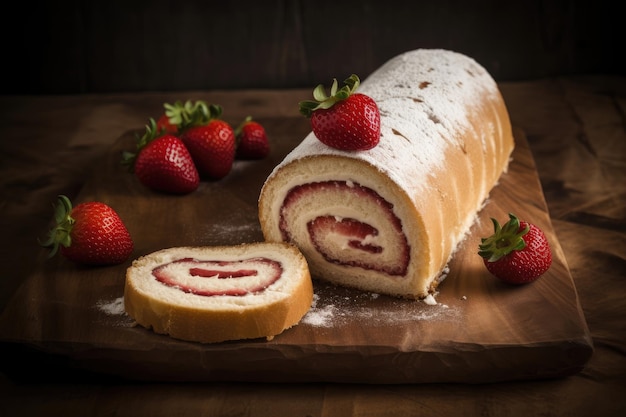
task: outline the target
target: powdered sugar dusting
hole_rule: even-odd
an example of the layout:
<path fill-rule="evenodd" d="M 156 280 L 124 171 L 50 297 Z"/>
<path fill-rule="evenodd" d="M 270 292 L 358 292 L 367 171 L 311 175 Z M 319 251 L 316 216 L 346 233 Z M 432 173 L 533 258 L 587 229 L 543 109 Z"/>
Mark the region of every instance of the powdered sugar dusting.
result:
<path fill-rule="evenodd" d="M 208 245 L 220 245 L 237 244 L 241 242 L 251 242 L 258 241 L 263 238 L 260 226 L 257 219 L 250 216 L 248 217 L 240 216 L 236 218 L 221 219 L 200 225 L 189 233 L 193 233 L 192 238 L 196 241 Z"/>
<path fill-rule="evenodd" d="M 336 307 L 333 305 L 326 305 L 322 307 L 318 307 L 319 300 L 319 296 L 316 294 L 314 294 L 311 310 L 303 317 L 302 322 L 311 325 L 315 327 L 330 327 L 331 324 L 336 312 Z"/>
<path fill-rule="evenodd" d="M 479 100 L 499 94 L 498 86 L 485 69 L 470 57 L 451 51 L 432 49 L 419 49 L 399 55 L 387 62 L 361 83 L 358 92 L 369 95 L 376 101 L 381 113 L 381 141 L 374 149 L 361 152 L 345 152 L 323 145 L 311 132 L 293 152 L 274 170 L 296 159 L 311 155 L 336 154 L 364 160 L 379 168 L 404 188 L 427 187 L 427 182 L 416 183 L 416 178 L 421 179 L 427 178 L 429 174 L 445 164 L 445 152 L 449 147 L 461 145 L 450 141 L 459 141 L 464 136 L 455 134 L 471 128 L 468 110 L 478 107 Z"/>
<path fill-rule="evenodd" d="M 106 301 L 101 299 L 97 304 L 97 308 L 108 315 L 125 315 L 124 300 L 122 296 L 113 300 Z"/>
<path fill-rule="evenodd" d="M 213 224 L 209 225 L 207 232 L 212 234 L 219 235 L 244 234 L 252 234 L 258 232 L 260 229 L 260 225 L 251 223 L 237 224 L 229 224 L 225 222 L 221 222 L 217 224 Z"/>
<path fill-rule="evenodd" d="M 429 295 L 425 300 L 405 300 L 386 297 L 382 299 L 379 294 L 346 290 L 341 290 L 335 287 L 330 286 L 317 288 L 311 308 L 300 322 L 308 326 L 325 328 L 340 327 L 352 322 L 367 322 L 368 327 L 399 325 L 419 321 L 453 320 L 459 317 L 459 312 L 456 308 L 437 302 L 434 295 Z"/>
<path fill-rule="evenodd" d="M 136 326 L 136 322 L 126 313 L 124 305 L 124 297 L 122 296 L 117 298 L 104 300 L 106 299 L 99 300 L 94 307 L 104 314 L 104 318 L 97 320 L 102 324 L 115 327 L 132 327 Z"/>

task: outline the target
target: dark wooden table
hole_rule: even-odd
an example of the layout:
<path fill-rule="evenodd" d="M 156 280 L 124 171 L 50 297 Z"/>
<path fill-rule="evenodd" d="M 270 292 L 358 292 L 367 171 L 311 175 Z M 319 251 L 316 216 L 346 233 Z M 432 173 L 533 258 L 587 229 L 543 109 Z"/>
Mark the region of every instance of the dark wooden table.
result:
<path fill-rule="evenodd" d="M 580 373 L 561 379 L 491 384 L 419 384 L 413 385 L 202 383 L 140 383 L 77 369 L 66 357 L 47 354 L 44 349 L 8 343 L 0 329 L 0 340 L 3 346 L 0 415 L 247 415 L 251 416 L 488 415 L 613 416 L 626 412 L 626 325 L 626 283 L 624 275 L 626 251 L 626 78 L 588 76 L 500 83 L 514 125 L 522 129 L 529 141 L 555 230 L 572 275 L 594 344 L 594 354 Z M 40 251 L 36 241 L 47 230 L 52 205 L 57 194 L 77 195 L 97 164 L 119 137 L 143 126 L 149 116 L 159 114 L 163 102 L 202 98 L 224 105 L 226 119 L 234 123 L 250 113 L 259 118 L 286 118 L 298 126 L 303 122 L 292 105 L 309 92 L 300 90 L 247 90 L 76 96 L 0 97 L 0 184 L 2 195 L 0 215 L 4 237 L 0 254 L 4 267 L 0 281 L 0 306 L 3 310 L 33 270 Z"/>

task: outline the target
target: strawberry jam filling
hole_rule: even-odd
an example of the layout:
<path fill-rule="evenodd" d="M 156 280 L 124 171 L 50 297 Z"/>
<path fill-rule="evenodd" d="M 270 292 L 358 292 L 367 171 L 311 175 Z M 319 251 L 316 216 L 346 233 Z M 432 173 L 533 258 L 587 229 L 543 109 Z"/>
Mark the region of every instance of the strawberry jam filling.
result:
<path fill-rule="evenodd" d="M 283 240 L 297 245 L 306 253 L 312 251 L 319 253 L 328 263 L 379 271 L 394 276 L 405 276 L 408 267 L 410 249 L 399 218 L 395 215 L 392 205 L 372 189 L 348 181 L 327 181 L 303 184 L 291 189 L 283 202 L 280 215 L 280 228 Z M 326 204 L 320 206 L 320 200 Z"/>
<path fill-rule="evenodd" d="M 183 258 L 161 265 L 153 269 L 152 273 L 156 280 L 167 286 L 178 289 L 183 292 L 201 296 L 218 296 L 222 295 L 241 296 L 248 294 L 256 294 L 262 292 L 281 277 L 283 269 L 280 263 L 266 258 L 253 258 L 235 261 L 204 261 L 191 258 Z"/>
<path fill-rule="evenodd" d="M 348 246 L 372 253 L 378 253 L 382 252 L 383 248 L 375 245 L 364 243 L 368 236 L 374 236 L 378 235 L 378 230 L 369 225 L 353 219 L 338 219 L 332 216 L 321 216 L 307 223 L 307 229 L 315 246 L 319 248 L 323 246 L 324 238 L 333 234 L 338 234 L 346 237 Z"/>

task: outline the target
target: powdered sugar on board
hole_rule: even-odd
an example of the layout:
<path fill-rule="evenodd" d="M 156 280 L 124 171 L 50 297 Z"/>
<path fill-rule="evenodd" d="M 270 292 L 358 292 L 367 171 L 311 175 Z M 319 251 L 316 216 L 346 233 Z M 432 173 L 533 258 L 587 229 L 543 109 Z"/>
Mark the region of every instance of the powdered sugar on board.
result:
<path fill-rule="evenodd" d="M 106 299 L 99 300 L 94 307 L 106 316 L 102 321 L 102 323 L 112 324 L 116 326 L 127 327 L 132 327 L 135 325 L 135 321 L 131 317 L 126 314 L 124 304 L 124 296 L 112 299 Z"/>
<path fill-rule="evenodd" d="M 300 322 L 311 327 L 322 328 L 340 327 L 352 321 L 358 321 L 367 320 L 368 325 L 373 327 L 393 324 L 402 325 L 409 322 L 422 321 L 452 321 L 459 317 L 459 309 L 437 301 L 436 295 L 430 294 L 423 300 L 410 300 L 396 299 L 374 293 L 365 292 L 338 287 L 328 283 L 317 283 L 311 308 Z M 125 312 L 123 296 L 109 300 L 99 300 L 96 304 L 96 308 L 110 318 L 123 319 L 117 325 L 133 326 L 134 322 Z M 467 300 L 464 295 L 461 300 Z"/>
<path fill-rule="evenodd" d="M 100 300 L 97 304 L 98 309 L 108 315 L 121 315 L 125 314 L 124 301 L 123 297 L 121 297 L 111 300 Z"/>
<path fill-rule="evenodd" d="M 394 325 L 402 325 L 410 322 L 423 321 L 447 321 L 456 320 L 460 314 L 458 309 L 436 301 L 436 296 L 430 295 L 423 300 L 407 300 L 384 296 L 374 293 L 364 292 L 336 287 L 331 284 L 323 284 L 317 283 L 311 308 L 303 318 L 301 324 L 323 328 L 340 327 L 354 321 L 366 321 L 368 326 L 372 327 Z"/>

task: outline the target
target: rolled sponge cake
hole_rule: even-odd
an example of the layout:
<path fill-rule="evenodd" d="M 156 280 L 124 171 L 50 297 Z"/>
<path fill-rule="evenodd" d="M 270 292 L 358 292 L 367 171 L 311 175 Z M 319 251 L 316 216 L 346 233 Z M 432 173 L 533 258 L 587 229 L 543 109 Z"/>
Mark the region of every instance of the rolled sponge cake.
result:
<path fill-rule="evenodd" d="M 313 288 L 310 274 L 306 260 L 295 246 L 283 243 L 260 242 L 229 246 L 201 247 L 178 247 L 163 249 L 136 259 L 127 270 L 124 299 L 126 313 L 140 325 L 161 334 L 165 334 L 177 339 L 206 343 L 245 339 L 264 338 L 270 339 L 297 324 L 310 308 L 313 300 Z"/>
<path fill-rule="evenodd" d="M 366 291 L 413 299 L 423 298 L 435 290 L 450 259 L 470 228 L 502 173 L 507 170 L 514 144 L 508 112 L 496 83 L 484 68 L 471 58 L 451 50 L 417 49 L 394 57 L 364 80 L 357 91 L 370 96 L 377 102 L 381 116 L 381 136 L 379 145 L 368 151 L 349 152 L 337 150 L 321 143 L 312 132 L 276 166 L 264 183 L 259 198 L 259 217 L 265 240 L 278 242 L 285 241 L 297 245 L 307 259 L 313 277 Z"/>

